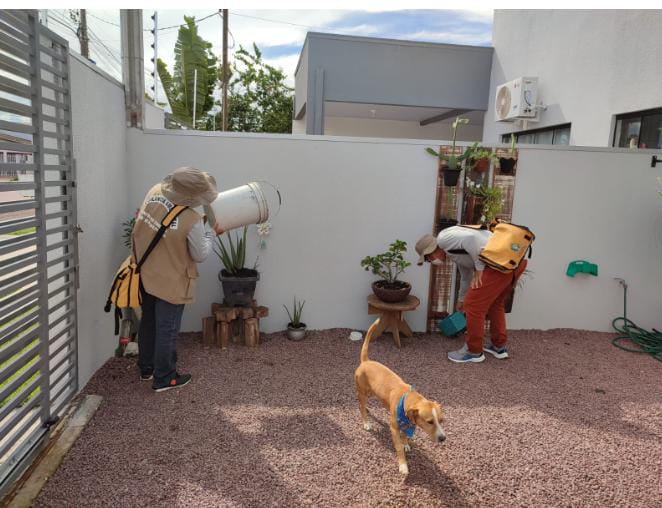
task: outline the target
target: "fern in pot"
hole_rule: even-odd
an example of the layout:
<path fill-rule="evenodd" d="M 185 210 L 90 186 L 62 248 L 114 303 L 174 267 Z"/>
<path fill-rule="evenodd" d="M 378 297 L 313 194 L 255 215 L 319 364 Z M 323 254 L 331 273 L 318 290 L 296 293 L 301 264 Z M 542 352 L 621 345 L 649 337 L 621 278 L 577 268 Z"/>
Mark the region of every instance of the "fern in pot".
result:
<path fill-rule="evenodd" d="M 296 341 L 301 340 L 305 337 L 306 329 L 306 324 L 301 321 L 302 312 L 306 301 L 297 301 L 296 296 L 294 296 L 292 310 L 290 311 L 286 305 L 283 305 L 288 315 L 290 321 L 288 322 L 287 335 L 288 339 Z"/>
<path fill-rule="evenodd" d="M 242 237 L 236 232 L 234 240 L 230 233 L 225 233 L 227 237 L 227 246 L 221 235 L 217 237 L 217 243 L 214 250 L 224 267 L 219 273 L 218 277 L 221 282 L 226 304 L 232 306 L 250 306 L 253 300 L 257 282 L 260 278 L 256 263 L 252 269 L 245 267 L 247 239 L 247 227 L 244 227 Z"/>
<path fill-rule="evenodd" d="M 367 256 L 361 261 L 361 265 L 367 271 L 371 271 L 382 278 L 372 284 L 373 293 L 382 301 L 390 303 L 397 303 L 405 300 L 411 291 L 411 284 L 398 280 L 399 277 L 411 263 L 405 260 L 403 256 L 407 248 L 406 242 L 399 240 L 395 240 L 389 247 L 389 251 L 373 256 Z"/>

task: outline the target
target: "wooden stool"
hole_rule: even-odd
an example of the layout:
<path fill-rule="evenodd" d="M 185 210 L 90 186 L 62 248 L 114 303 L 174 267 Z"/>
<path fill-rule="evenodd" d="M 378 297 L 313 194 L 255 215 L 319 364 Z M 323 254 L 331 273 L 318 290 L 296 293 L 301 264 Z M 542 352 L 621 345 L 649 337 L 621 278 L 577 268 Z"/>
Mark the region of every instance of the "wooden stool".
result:
<path fill-rule="evenodd" d="M 403 317 L 404 312 L 414 310 L 420 305 L 420 301 L 417 297 L 410 295 L 403 301 L 398 303 L 391 303 L 383 302 L 373 294 L 367 297 L 368 303 L 368 315 L 380 314 L 380 324 L 376 330 L 373 338 L 378 337 L 390 329 L 397 347 L 401 348 L 400 337 L 400 331 L 407 337 L 412 337 L 413 333 Z"/>
<path fill-rule="evenodd" d="M 254 300 L 250 307 L 232 307 L 214 302 L 211 307 L 212 316 L 203 318 L 203 343 L 214 345 L 222 349 L 226 349 L 231 338 L 235 342 L 243 341 L 248 347 L 256 347 L 259 343 L 259 319 L 268 316 L 268 307 L 258 306 Z"/>

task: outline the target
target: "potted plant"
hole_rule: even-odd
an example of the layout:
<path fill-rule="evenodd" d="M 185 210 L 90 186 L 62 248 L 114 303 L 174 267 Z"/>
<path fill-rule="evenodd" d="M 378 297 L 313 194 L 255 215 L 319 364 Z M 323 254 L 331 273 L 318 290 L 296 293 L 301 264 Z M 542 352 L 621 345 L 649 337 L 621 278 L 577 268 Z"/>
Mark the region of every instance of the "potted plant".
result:
<path fill-rule="evenodd" d="M 470 180 L 467 183 L 467 187 L 470 197 L 476 198 L 473 204 L 474 208 L 469 210 L 472 219 L 467 218 L 468 221 L 474 221 L 479 217 L 478 222 L 485 226 L 489 225 L 501 213 L 503 205 L 503 195 L 501 187 L 489 187 L 483 184 L 474 182 Z M 480 216 L 477 212 L 476 207 L 480 207 Z"/>
<path fill-rule="evenodd" d="M 361 265 L 367 271 L 371 270 L 373 274 L 380 276 L 380 280 L 373 282 L 372 287 L 373 293 L 381 300 L 388 303 L 396 303 L 405 300 L 411 291 L 411 284 L 398 280 L 399 275 L 411 264 L 404 259 L 403 254 L 406 252 L 407 246 L 406 242 L 399 240 L 395 240 L 389 247 L 387 252 L 373 256 L 367 256 L 361 261 Z"/>
<path fill-rule="evenodd" d="M 468 157 L 468 162 L 470 166 L 471 170 L 475 171 L 479 173 L 484 173 L 488 171 L 490 166 L 490 161 L 498 165 L 499 159 L 491 150 L 481 146 L 477 141 L 470 148 L 470 153 Z"/>
<path fill-rule="evenodd" d="M 305 302 L 297 301 L 296 297 L 295 295 L 293 302 L 292 311 L 285 305 L 283 305 L 288 315 L 290 321 L 288 322 L 287 335 L 288 339 L 296 341 L 301 340 L 305 337 L 306 328 L 306 324 L 301 321 L 302 312 Z"/>
<path fill-rule="evenodd" d="M 226 246 L 220 235 L 217 239 L 217 246 L 214 250 L 224 267 L 219 273 L 218 277 L 221 282 L 226 304 L 232 306 L 246 306 L 251 305 L 259 276 L 256 263 L 252 269 L 245 268 L 247 227 L 244 227 L 242 238 L 237 232 L 234 241 L 230 233 L 226 233 L 228 237 L 228 245 Z"/>
<path fill-rule="evenodd" d="M 462 169 L 461 164 L 469 155 L 471 151 L 470 147 L 465 150 L 461 155 L 456 155 L 456 143 L 457 131 L 460 124 L 469 124 L 469 119 L 458 116 L 452 124 L 451 130 L 452 134 L 452 146 L 451 155 L 446 155 L 437 152 L 433 149 L 428 147 L 426 150 L 431 155 L 435 156 L 441 160 L 442 168 L 444 179 L 444 185 L 450 187 L 456 186 Z"/>
<path fill-rule="evenodd" d="M 515 134 L 511 132 L 511 140 L 510 157 L 499 157 L 499 166 L 502 174 L 512 174 L 516 166 L 517 160 L 515 157 Z"/>

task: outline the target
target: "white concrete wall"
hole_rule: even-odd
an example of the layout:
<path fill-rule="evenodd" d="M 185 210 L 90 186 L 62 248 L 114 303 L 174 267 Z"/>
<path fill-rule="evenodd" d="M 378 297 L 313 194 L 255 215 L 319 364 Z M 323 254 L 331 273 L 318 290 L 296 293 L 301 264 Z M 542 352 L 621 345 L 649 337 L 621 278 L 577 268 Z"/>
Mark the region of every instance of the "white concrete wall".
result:
<path fill-rule="evenodd" d="M 508 324 L 514 328 L 572 328 L 610 331 L 612 319 L 623 314 L 623 292 L 612 277 L 623 277 L 628 283 L 628 316 L 642 327 L 662 329 L 662 306 L 660 298 L 662 279 L 662 199 L 658 192 L 662 188 L 657 179 L 662 177 L 662 166 L 651 168 L 651 151 L 628 152 L 624 150 L 592 149 L 575 147 L 556 149 L 520 148 L 513 215 L 513 222 L 527 225 L 537 234 L 529 267 L 535 273 L 516 297 L 515 307 Z M 581 274 L 571 278 L 565 275 L 568 263 L 574 260 L 587 260 L 599 265 L 598 277 Z"/>
<path fill-rule="evenodd" d="M 78 221 L 84 231 L 79 237 L 80 273 L 80 289 L 78 295 L 78 335 L 79 385 L 84 386 L 92 374 L 112 355 L 118 339 L 113 336 L 113 316 L 102 311 L 114 272 L 126 253 L 121 241 L 121 223 L 133 213 L 127 194 L 126 135 L 124 104 L 124 89 L 120 83 L 72 53 L 71 61 L 71 84 L 73 145 L 77 171 Z"/>
<path fill-rule="evenodd" d="M 165 128 L 165 111 L 160 107 L 156 105 L 150 101 L 146 100 L 144 110 L 145 115 L 144 122 L 144 127 L 147 129 L 161 129 Z"/>
<path fill-rule="evenodd" d="M 502 133 L 515 131 L 519 128 L 511 122 L 500 123 L 494 122 L 494 103 L 496 86 L 520 76 L 538 76 L 540 97 L 548 107 L 538 124 L 529 124 L 529 129 L 572 122 L 571 144 L 589 146 L 612 146 L 613 115 L 662 106 L 662 66 L 656 64 L 662 51 L 662 10 L 497 10 L 494 17 L 493 32 L 494 49 L 488 111 L 485 118 L 484 141 L 489 142 L 500 142 Z"/>
<path fill-rule="evenodd" d="M 405 240 L 410 245 L 408 259 L 415 261 L 414 243 L 419 237 L 432 229 L 436 179 L 436 160 L 424 152 L 425 146 L 435 146 L 441 142 L 377 140 L 307 136 L 245 135 L 172 131 L 130 131 L 128 139 L 130 198 L 129 210 L 139 204 L 148 188 L 177 166 L 192 165 L 214 174 L 222 190 L 255 180 L 267 180 L 279 187 L 284 201 L 281 211 L 274 221 L 266 250 L 259 251 L 254 229 L 250 232 L 249 263 L 259 254 L 261 278 L 256 295 L 259 302 L 270 307 L 270 316 L 264 320 L 264 331 L 282 330 L 288 321 L 282 304 L 291 305 L 293 295 L 306 300 L 304 320 L 311 328 L 347 327 L 366 328 L 372 320 L 367 314 L 366 298 L 375 277 L 359 267 L 363 256 L 380 253 L 395 239 Z M 222 293 L 217 277 L 221 262 L 214 255 L 202 265 L 196 303 L 187 307 L 182 330 L 201 330 L 201 317 L 208 314 L 210 303 L 221 298 Z M 407 319 L 414 329 L 424 330 L 429 269 L 411 266 L 403 278 L 413 284 L 413 293 L 421 298 L 422 306 Z"/>
<path fill-rule="evenodd" d="M 346 136 L 415 139 L 428 139 L 432 140 L 449 139 L 451 126 L 447 123 L 435 123 L 420 127 L 420 122 L 346 117 L 333 117 L 327 116 L 325 120 L 324 133 L 329 136 Z M 481 141 L 483 129 L 482 125 L 464 125 L 459 131 L 457 140 L 466 141 Z"/>

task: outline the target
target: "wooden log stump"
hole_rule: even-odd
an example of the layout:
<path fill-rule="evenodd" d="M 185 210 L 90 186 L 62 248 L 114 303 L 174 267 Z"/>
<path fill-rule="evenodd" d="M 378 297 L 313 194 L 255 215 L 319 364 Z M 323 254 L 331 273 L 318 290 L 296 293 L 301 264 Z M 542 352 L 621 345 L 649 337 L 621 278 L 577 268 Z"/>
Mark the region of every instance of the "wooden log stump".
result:
<path fill-rule="evenodd" d="M 230 324 L 227 322 L 219 322 L 218 325 L 219 331 L 218 335 L 217 344 L 221 349 L 227 349 L 230 338 Z"/>
<path fill-rule="evenodd" d="M 202 338 L 204 344 L 213 345 L 216 341 L 216 320 L 214 316 L 212 316 L 203 318 L 202 323 L 202 327 L 203 333 Z"/>
<path fill-rule="evenodd" d="M 244 320 L 244 334 L 245 342 L 246 346 L 251 347 L 256 347 L 259 342 L 259 333 L 258 320 L 255 318 L 249 318 Z"/>

